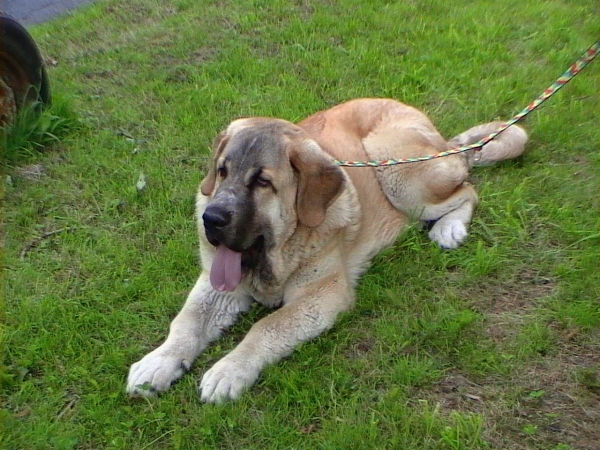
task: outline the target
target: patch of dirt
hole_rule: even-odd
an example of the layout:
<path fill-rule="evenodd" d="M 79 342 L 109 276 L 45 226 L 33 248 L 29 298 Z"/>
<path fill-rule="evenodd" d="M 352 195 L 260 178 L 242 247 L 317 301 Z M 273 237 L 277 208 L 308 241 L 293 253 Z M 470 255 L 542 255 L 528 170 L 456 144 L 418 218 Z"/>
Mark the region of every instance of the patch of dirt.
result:
<path fill-rule="evenodd" d="M 532 363 L 506 377 L 494 376 L 478 378 L 458 373 L 450 373 L 434 387 L 419 389 L 414 395 L 440 405 L 442 413 L 449 414 L 453 411 L 481 414 L 485 419 L 486 425 L 484 436 L 494 449 L 550 449 L 562 444 L 577 449 L 597 449 L 600 442 L 600 365 L 600 346 L 568 346 L 557 356 Z"/>
<path fill-rule="evenodd" d="M 106 7 L 105 11 L 106 13 L 114 16 L 115 20 L 121 21 L 121 23 L 132 23 L 138 25 L 144 25 L 153 23 L 166 17 L 171 16 L 177 13 L 177 9 L 172 6 L 159 6 L 154 10 L 150 7 L 143 4 L 143 2 L 136 1 L 136 2 L 131 1 L 129 2 L 120 2 L 118 5 Z"/>
<path fill-rule="evenodd" d="M 199 48 L 193 52 L 190 56 L 190 62 L 193 64 L 199 65 L 207 61 L 213 60 L 217 57 L 219 53 L 218 49 L 211 47 L 206 46 Z"/>
<path fill-rule="evenodd" d="M 481 414 L 485 420 L 484 437 L 494 449 L 554 449 L 561 444 L 574 449 L 599 449 L 600 438 L 600 330 L 584 331 L 578 328 L 563 328 L 556 322 L 547 323 L 560 346 L 554 349 L 551 355 L 534 357 L 528 361 L 515 360 L 510 374 L 481 377 L 456 371 L 448 373 L 437 385 L 415 389 L 415 397 L 440 405 L 442 413 L 449 415 L 452 411 Z M 502 345 L 511 341 L 545 299 L 556 292 L 556 280 L 532 270 L 525 270 L 516 274 L 510 282 L 497 282 L 466 287 L 461 296 L 472 299 L 472 307 L 485 316 L 485 335 Z"/>
<path fill-rule="evenodd" d="M 114 72 L 108 69 L 103 70 L 86 72 L 82 73 L 84 77 L 89 79 L 102 78 L 111 79 L 109 78 L 114 78 L 115 75 Z"/>
<path fill-rule="evenodd" d="M 479 312 L 486 313 L 499 314 L 507 312 L 516 313 L 526 310 L 536 305 L 536 301 L 545 297 L 551 296 L 556 290 L 556 283 L 553 278 L 544 276 L 537 272 L 531 271 L 525 271 L 518 274 L 512 282 L 496 284 L 492 286 L 488 285 L 479 285 L 469 288 L 464 295 L 473 299 L 477 302 L 474 306 Z"/>
<path fill-rule="evenodd" d="M 46 175 L 47 171 L 46 167 L 40 164 L 34 164 L 18 168 L 15 171 L 17 175 L 29 181 L 39 181 Z"/>
<path fill-rule="evenodd" d="M 217 59 L 219 55 L 219 49 L 208 46 L 200 47 L 183 57 L 175 56 L 170 51 L 165 51 L 164 45 L 159 53 L 158 51 L 154 57 L 156 65 L 160 67 L 169 68 L 175 71 L 181 72 L 185 70 L 190 70 L 194 67 L 200 66 L 206 63 Z"/>
<path fill-rule="evenodd" d="M 504 342 L 508 339 L 515 336 L 542 299 L 553 295 L 556 289 L 556 283 L 554 279 L 533 271 L 519 272 L 510 282 L 494 282 L 471 285 L 463 289 L 459 295 L 463 298 L 471 299 L 471 308 L 485 316 L 485 329 L 486 335 L 496 342 Z"/>
<path fill-rule="evenodd" d="M 352 348 L 348 349 L 345 353 L 346 357 L 350 359 L 360 359 L 364 358 L 374 349 L 375 343 L 375 339 L 365 339 L 357 342 L 353 344 Z"/>
<path fill-rule="evenodd" d="M 312 422 L 307 425 L 303 426 L 299 430 L 301 434 L 312 434 L 317 432 L 320 431 L 321 427 L 320 423 L 316 422 Z"/>

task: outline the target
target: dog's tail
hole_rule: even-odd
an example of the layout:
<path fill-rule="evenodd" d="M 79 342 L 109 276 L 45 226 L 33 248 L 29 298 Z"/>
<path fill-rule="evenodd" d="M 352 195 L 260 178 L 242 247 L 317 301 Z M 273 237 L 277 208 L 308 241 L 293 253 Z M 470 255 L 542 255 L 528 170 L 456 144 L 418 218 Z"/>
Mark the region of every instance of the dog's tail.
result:
<path fill-rule="evenodd" d="M 513 125 L 504 131 L 493 140 L 486 144 L 477 154 L 473 151 L 466 151 L 469 167 L 490 165 L 503 160 L 515 158 L 521 155 L 525 149 L 525 144 L 528 139 L 526 131 L 519 126 Z M 448 141 L 449 148 L 454 148 L 469 145 L 475 143 L 498 129 L 502 124 L 502 122 L 493 122 L 473 127 Z"/>

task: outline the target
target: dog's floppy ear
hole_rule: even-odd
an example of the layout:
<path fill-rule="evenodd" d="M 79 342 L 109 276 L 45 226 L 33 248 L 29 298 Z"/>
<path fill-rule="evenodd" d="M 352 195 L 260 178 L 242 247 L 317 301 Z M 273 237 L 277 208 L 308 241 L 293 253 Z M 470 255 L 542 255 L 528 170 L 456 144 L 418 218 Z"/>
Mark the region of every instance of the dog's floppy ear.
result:
<path fill-rule="evenodd" d="M 210 195 L 214 188 L 216 180 L 216 162 L 222 151 L 229 139 L 229 134 L 228 136 L 225 131 L 220 133 L 219 133 L 213 142 L 213 160 L 210 168 L 208 173 L 201 183 L 200 188 L 202 194 L 206 196 Z"/>
<path fill-rule="evenodd" d="M 306 140 L 291 147 L 289 154 L 291 165 L 299 174 L 299 182 L 297 196 L 297 212 L 300 223 L 311 228 L 319 226 L 325 219 L 326 210 L 341 193 L 344 185 L 345 180 L 342 171 L 321 149 L 315 141 Z"/>

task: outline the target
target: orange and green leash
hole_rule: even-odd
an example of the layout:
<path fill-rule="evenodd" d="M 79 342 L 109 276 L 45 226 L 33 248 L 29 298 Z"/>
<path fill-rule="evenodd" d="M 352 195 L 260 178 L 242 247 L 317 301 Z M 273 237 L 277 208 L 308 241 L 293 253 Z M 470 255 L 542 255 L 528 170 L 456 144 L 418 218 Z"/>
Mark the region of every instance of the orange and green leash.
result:
<path fill-rule="evenodd" d="M 479 151 L 484 146 L 508 128 L 518 122 L 552 96 L 572 79 L 596 57 L 600 52 L 600 40 L 598 40 L 576 61 L 548 88 L 537 98 L 514 117 L 500 126 L 497 130 L 475 143 L 470 145 L 456 148 L 430 155 L 418 157 L 402 159 L 391 159 L 379 161 L 352 161 L 334 160 L 334 163 L 340 166 L 351 167 L 383 167 L 410 163 L 421 162 L 466 152 L 472 150 Z"/>

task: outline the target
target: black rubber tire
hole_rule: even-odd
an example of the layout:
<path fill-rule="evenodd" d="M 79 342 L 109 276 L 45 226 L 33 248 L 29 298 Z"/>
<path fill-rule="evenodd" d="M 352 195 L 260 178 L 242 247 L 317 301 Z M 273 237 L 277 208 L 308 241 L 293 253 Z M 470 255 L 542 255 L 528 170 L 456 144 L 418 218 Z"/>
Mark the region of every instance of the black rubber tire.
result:
<path fill-rule="evenodd" d="M 13 91 L 19 107 L 27 103 L 38 102 L 44 105 L 49 105 L 51 101 L 50 85 L 42 57 L 36 43 L 28 32 L 17 20 L 6 14 L 0 12 L 0 74 L 6 83 Z"/>

